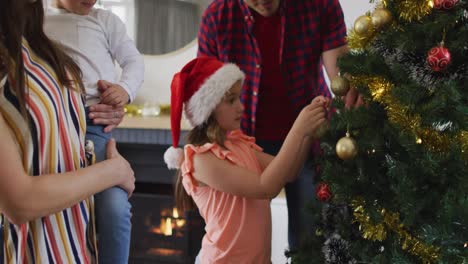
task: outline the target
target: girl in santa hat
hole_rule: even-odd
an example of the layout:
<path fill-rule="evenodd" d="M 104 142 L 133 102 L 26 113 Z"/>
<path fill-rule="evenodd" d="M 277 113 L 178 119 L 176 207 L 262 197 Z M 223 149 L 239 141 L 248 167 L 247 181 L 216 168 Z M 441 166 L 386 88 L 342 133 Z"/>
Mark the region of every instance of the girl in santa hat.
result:
<path fill-rule="evenodd" d="M 174 76 L 171 86 L 171 123 L 173 146 L 166 151 L 164 158 L 169 168 L 179 169 L 176 187 L 176 202 L 182 210 L 191 209 L 195 204 L 206 223 L 206 231 L 199 256 L 201 263 L 249 263 L 262 264 L 271 263 L 271 223 L 270 200 L 276 196 L 287 182 L 293 180 L 301 168 L 311 147 L 315 132 L 320 125 L 326 121 L 326 108 L 330 102 L 322 96 L 316 98 L 300 112 L 281 149 L 276 157 L 264 153 L 260 147 L 255 144 L 255 139 L 240 132 L 240 123 L 244 108 L 240 100 L 244 74 L 236 65 L 223 63 L 213 58 L 201 57 L 191 61 L 178 73 Z M 194 129 L 189 132 L 184 150 L 178 148 L 182 111 Z"/>

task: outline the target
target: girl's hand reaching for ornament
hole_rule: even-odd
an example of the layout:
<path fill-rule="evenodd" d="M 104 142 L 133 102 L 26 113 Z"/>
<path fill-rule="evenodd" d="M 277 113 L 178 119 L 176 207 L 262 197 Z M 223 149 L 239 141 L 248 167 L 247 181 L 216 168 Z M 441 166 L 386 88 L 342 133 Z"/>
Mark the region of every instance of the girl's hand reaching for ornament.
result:
<path fill-rule="evenodd" d="M 303 108 L 291 129 L 295 131 L 301 133 L 306 137 L 315 137 L 315 132 L 318 128 L 320 126 L 326 121 L 326 107 L 330 105 L 330 100 L 322 96 L 317 96 L 319 97 L 314 98 L 310 104 Z"/>
<path fill-rule="evenodd" d="M 315 104 L 322 105 L 327 111 L 331 104 L 331 99 L 323 96 L 316 96 L 311 102 L 311 104 Z"/>

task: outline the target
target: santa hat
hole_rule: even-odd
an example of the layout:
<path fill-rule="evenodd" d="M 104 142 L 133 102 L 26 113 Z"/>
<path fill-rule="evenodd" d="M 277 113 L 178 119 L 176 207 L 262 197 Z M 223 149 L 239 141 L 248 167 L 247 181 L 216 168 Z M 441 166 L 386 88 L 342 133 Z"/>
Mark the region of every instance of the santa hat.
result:
<path fill-rule="evenodd" d="M 182 68 L 180 72 L 174 75 L 171 85 L 171 116 L 172 146 L 164 153 L 164 159 L 169 169 L 176 169 L 180 167 L 183 156 L 183 151 L 178 147 L 180 135 L 180 125 L 182 114 L 182 110 L 184 107 L 185 116 L 193 127 L 198 126 L 206 122 L 215 108 L 221 101 L 227 91 L 238 81 L 243 81 L 245 77 L 244 73 L 234 64 L 221 62 L 214 58 L 208 57 L 201 57 L 192 60 Z"/>

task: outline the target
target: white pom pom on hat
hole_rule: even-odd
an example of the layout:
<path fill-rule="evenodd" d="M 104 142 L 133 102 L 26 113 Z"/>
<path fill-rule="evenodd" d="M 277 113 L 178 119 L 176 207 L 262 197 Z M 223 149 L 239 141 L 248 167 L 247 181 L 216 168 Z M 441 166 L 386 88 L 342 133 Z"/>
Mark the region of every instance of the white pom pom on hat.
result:
<path fill-rule="evenodd" d="M 171 119 L 172 145 L 164 154 L 164 159 L 169 169 L 179 169 L 183 158 L 183 151 L 178 147 L 180 136 L 180 125 L 183 109 L 188 122 L 194 127 L 202 124 L 208 119 L 212 112 L 221 101 L 227 91 L 238 81 L 244 82 L 245 77 L 244 73 L 234 64 L 221 62 L 215 58 L 211 57 L 200 57 L 194 59 L 185 65 L 180 72 L 174 75 L 171 85 L 171 111 L 170 115 Z"/>
<path fill-rule="evenodd" d="M 182 162 L 183 156 L 183 150 L 180 148 L 175 148 L 171 146 L 171 147 L 166 150 L 164 154 L 164 160 L 167 165 L 168 168 L 171 169 L 179 169 Z"/>

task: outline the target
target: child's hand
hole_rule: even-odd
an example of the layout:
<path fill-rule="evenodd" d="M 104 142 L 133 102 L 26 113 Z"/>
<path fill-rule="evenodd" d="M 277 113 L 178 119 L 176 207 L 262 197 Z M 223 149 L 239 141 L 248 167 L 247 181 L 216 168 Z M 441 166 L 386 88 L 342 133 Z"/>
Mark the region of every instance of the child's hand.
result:
<path fill-rule="evenodd" d="M 110 105 L 117 107 L 122 107 L 127 104 L 129 100 L 129 96 L 126 90 L 122 87 L 120 85 L 103 80 L 99 80 L 98 83 L 98 88 L 101 93 L 101 102 L 99 103 Z"/>
<path fill-rule="evenodd" d="M 331 99 L 327 98 L 323 96 L 317 96 L 312 100 L 310 104 L 315 105 L 319 105 L 325 107 L 326 110 L 330 105 L 331 103 Z"/>
<path fill-rule="evenodd" d="M 315 132 L 320 125 L 326 121 L 326 110 L 330 103 L 330 99 L 326 98 L 322 96 L 317 96 L 319 97 L 314 98 L 310 104 L 303 108 L 296 120 L 292 128 L 297 131 L 304 134 L 304 136 L 314 136 Z"/>

